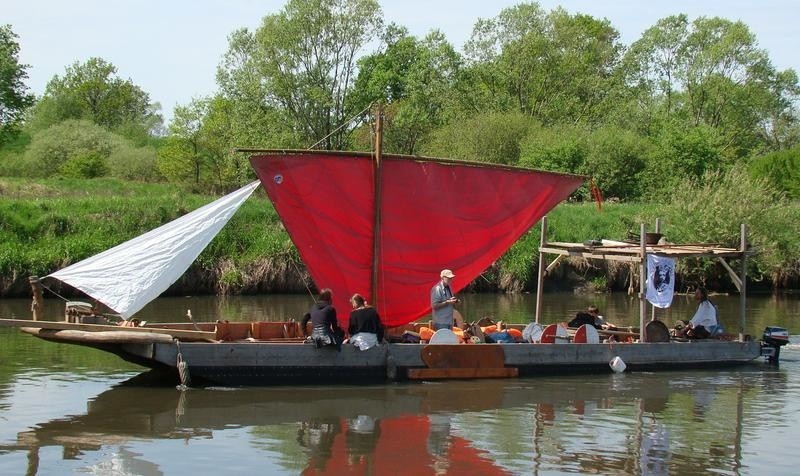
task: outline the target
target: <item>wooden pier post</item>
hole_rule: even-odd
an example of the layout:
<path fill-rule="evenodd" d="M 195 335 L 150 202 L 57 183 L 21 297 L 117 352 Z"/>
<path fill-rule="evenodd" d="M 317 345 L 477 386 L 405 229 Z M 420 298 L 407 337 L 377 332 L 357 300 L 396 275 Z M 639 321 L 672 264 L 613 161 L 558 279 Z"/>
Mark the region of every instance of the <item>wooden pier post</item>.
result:
<path fill-rule="evenodd" d="M 660 234 L 661 232 L 661 220 L 660 218 L 656 218 L 655 227 L 655 233 Z M 651 321 L 655 321 L 656 319 L 656 306 L 651 306 Z"/>
<path fill-rule="evenodd" d="M 41 284 L 38 276 L 30 276 L 29 281 L 32 291 L 32 302 L 31 306 L 32 316 L 32 320 L 37 321 L 41 317 L 43 317 L 43 293 Z"/>
<path fill-rule="evenodd" d="M 641 343 L 645 341 L 646 307 L 646 301 L 645 297 L 646 293 L 647 262 L 646 255 L 646 226 L 643 222 L 640 226 L 640 291 L 639 295 L 640 305 L 640 333 L 639 338 Z"/>
<path fill-rule="evenodd" d="M 544 261 L 544 254 L 541 250 L 546 244 L 547 221 L 547 217 L 546 215 L 541 218 L 541 230 L 540 239 L 538 271 L 536 295 L 535 322 L 539 324 L 542 303 L 543 285 L 543 279 L 545 270 Z"/>
<path fill-rule="evenodd" d="M 744 341 L 744 337 L 746 316 L 746 292 L 747 246 L 747 224 L 741 224 L 741 237 L 740 241 L 741 261 L 741 269 L 740 306 L 739 340 L 740 341 Z"/>

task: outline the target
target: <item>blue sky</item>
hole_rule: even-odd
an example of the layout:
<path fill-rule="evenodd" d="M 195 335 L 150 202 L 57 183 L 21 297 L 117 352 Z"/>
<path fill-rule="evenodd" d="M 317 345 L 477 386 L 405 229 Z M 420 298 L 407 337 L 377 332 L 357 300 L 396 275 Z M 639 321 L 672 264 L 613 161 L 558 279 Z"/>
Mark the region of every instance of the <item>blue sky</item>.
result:
<path fill-rule="evenodd" d="M 285 0 L 72 0 L 5 0 L 0 15 L 0 24 L 10 24 L 20 43 L 20 61 L 30 66 L 27 84 L 33 93 L 42 94 L 48 81 L 76 61 L 83 62 L 92 57 L 100 57 L 114 64 L 122 78 L 129 78 L 162 105 L 162 111 L 168 120 L 175 105 L 187 104 L 193 97 L 202 97 L 215 92 L 215 69 L 227 48 L 227 35 L 240 27 L 257 28 L 263 16 L 281 11 Z M 756 36 L 759 46 L 767 50 L 774 65 L 780 70 L 792 68 L 800 74 L 800 30 L 795 26 L 800 13 L 800 3 L 796 0 L 673 0 L 668 2 L 640 0 L 573 0 L 551 1 L 541 0 L 539 4 L 547 10 L 560 6 L 572 13 L 585 13 L 600 18 L 607 18 L 620 33 L 622 42 L 627 45 L 639 38 L 642 32 L 663 17 L 684 12 L 692 19 L 701 16 L 716 16 L 745 22 Z M 386 21 L 406 26 L 413 35 L 422 36 L 433 29 L 439 29 L 458 50 L 467 39 L 477 18 L 494 18 L 503 8 L 523 2 L 503 0 L 379 0 Z"/>

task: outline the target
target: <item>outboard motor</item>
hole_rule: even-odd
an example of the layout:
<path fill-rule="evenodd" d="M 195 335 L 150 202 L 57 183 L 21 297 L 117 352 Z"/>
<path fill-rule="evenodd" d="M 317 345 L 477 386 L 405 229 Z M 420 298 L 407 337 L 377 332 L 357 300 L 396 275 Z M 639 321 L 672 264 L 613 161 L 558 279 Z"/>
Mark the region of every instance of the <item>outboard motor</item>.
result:
<path fill-rule="evenodd" d="M 789 344 L 789 334 L 787 329 L 779 327 L 766 327 L 762 336 L 762 343 L 761 354 L 766 357 L 769 363 L 776 364 L 779 362 L 780 347 Z"/>

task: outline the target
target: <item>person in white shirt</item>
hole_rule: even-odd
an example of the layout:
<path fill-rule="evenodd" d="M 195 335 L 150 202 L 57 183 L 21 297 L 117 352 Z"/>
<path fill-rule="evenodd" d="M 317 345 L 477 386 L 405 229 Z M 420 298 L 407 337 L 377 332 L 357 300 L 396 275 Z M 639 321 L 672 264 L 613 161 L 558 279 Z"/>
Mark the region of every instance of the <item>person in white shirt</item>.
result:
<path fill-rule="evenodd" d="M 708 300 L 708 296 L 706 290 L 702 288 L 698 288 L 695 292 L 695 298 L 698 302 L 698 307 L 693 317 L 685 327 L 681 331 L 681 336 L 688 337 L 694 339 L 703 339 L 710 336 L 710 330 L 717 325 L 717 311 L 715 306 Z"/>

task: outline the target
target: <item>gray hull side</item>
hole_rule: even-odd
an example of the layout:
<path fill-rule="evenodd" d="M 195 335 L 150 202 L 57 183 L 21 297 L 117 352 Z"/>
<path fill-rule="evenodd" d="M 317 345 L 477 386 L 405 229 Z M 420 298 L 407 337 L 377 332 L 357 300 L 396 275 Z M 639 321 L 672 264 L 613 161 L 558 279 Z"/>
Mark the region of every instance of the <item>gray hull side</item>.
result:
<path fill-rule="evenodd" d="M 318 349 L 311 345 L 291 343 L 257 343 L 200 343 L 124 345 L 121 354 L 128 360 L 151 367 L 176 368 L 179 354 L 188 367 L 193 382 L 239 385 L 264 385 L 296 382 L 315 383 L 333 383 L 401 380 L 406 378 L 406 369 L 427 367 L 421 357 L 421 350 L 426 346 L 417 344 L 388 344 L 361 351 L 352 346 L 344 345 L 340 352 L 331 347 Z M 717 367 L 746 364 L 759 357 L 761 344 L 757 342 L 700 341 L 683 343 L 605 344 L 484 344 L 504 346 L 505 366 L 518 368 L 520 376 L 532 376 L 557 373 L 611 372 L 609 362 L 615 357 L 620 357 L 630 370 L 661 370 L 681 368 Z"/>

